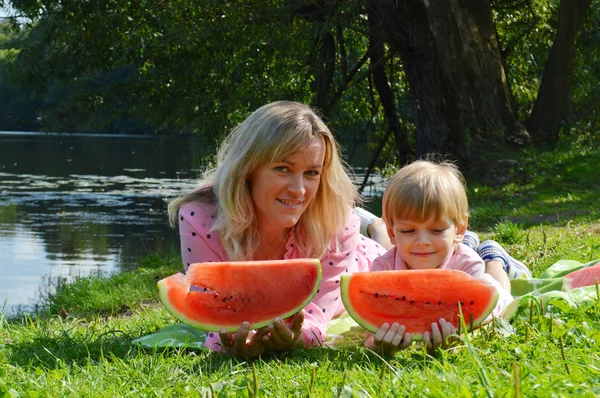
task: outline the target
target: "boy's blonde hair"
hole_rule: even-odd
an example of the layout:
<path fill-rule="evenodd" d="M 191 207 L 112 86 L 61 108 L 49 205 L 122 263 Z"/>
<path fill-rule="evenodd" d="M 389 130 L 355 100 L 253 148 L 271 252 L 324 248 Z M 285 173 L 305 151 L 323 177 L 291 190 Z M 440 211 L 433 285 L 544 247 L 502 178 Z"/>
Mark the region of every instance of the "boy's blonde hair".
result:
<path fill-rule="evenodd" d="M 395 219 L 406 220 L 413 220 L 417 222 L 425 222 L 431 219 L 438 220 L 444 217 L 450 218 L 456 226 L 463 225 L 465 218 L 468 214 L 468 202 L 466 192 L 466 183 L 463 176 L 454 164 L 446 161 L 434 162 L 427 160 L 419 160 L 401 168 L 390 180 L 383 196 L 382 212 L 384 221 L 388 226 L 393 224 Z"/>
<path fill-rule="evenodd" d="M 176 224 L 178 210 L 182 204 L 193 201 L 216 204 L 217 214 L 213 230 L 220 232 L 222 242 L 230 260 L 250 260 L 259 244 L 260 239 L 253 202 L 247 180 L 249 175 L 262 164 L 281 160 L 292 154 L 307 148 L 314 137 L 322 137 L 325 148 L 325 153 L 319 188 L 294 230 L 296 242 L 307 257 L 323 257 L 331 241 L 345 225 L 348 208 L 360 203 L 360 196 L 348 174 L 346 166 L 341 157 L 339 147 L 334 137 L 326 125 L 312 109 L 302 104 L 288 101 L 279 101 L 262 106 L 231 131 L 218 150 L 215 169 L 206 171 L 197 189 L 169 203 L 169 215 L 172 226 Z M 299 231 L 307 239 L 301 240 Z"/>

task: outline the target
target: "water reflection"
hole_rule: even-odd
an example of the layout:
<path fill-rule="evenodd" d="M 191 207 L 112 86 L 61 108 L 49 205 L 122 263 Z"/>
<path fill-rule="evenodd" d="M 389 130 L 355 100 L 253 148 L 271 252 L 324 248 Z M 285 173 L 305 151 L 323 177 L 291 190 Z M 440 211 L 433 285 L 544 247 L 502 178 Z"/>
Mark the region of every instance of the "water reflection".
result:
<path fill-rule="evenodd" d="M 57 280 L 71 281 L 75 278 L 95 273 L 110 273 L 133 267 L 139 259 L 156 250 L 158 245 L 173 245 L 176 241 L 176 233 L 167 226 L 165 211 L 166 200 L 193 186 L 197 170 L 194 165 L 203 154 L 198 142 L 190 138 L 125 137 L 103 136 L 58 136 L 34 134 L 0 134 L 0 309 L 5 302 L 5 312 L 12 312 L 18 308 L 28 310 L 42 292 L 50 293 Z"/>

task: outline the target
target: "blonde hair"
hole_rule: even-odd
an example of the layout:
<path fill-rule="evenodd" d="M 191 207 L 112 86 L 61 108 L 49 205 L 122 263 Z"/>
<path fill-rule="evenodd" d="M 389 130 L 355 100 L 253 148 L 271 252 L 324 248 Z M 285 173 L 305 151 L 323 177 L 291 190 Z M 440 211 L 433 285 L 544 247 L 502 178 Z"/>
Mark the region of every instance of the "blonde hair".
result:
<path fill-rule="evenodd" d="M 387 225 L 392 225 L 395 219 L 408 220 L 413 220 L 417 222 L 425 222 L 432 218 L 437 221 L 443 217 L 448 217 L 458 226 L 462 225 L 468 213 L 468 204 L 465 179 L 456 166 L 448 161 L 436 162 L 425 160 L 419 160 L 401 168 L 390 180 L 383 196 L 382 207 L 383 219 Z"/>
<path fill-rule="evenodd" d="M 255 111 L 245 120 L 231 131 L 221 145 L 216 158 L 216 167 L 205 172 L 197 189 L 170 202 L 168 209 L 171 226 L 176 224 L 178 211 L 182 204 L 194 201 L 216 205 L 217 213 L 213 230 L 219 231 L 223 246 L 231 260 L 251 260 L 260 240 L 253 200 L 247 182 L 248 177 L 259 165 L 280 160 L 308 147 L 314 137 L 322 137 L 325 148 L 324 161 L 318 191 L 300 219 L 294 233 L 297 244 L 307 257 L 322 257 L 333 239 L 345 224 L 348 208 L 360 202 L 359 194 L 348 174 L 346 166 L 341 157 L 339 147 L 334 137 L 325 124 L 311 108 L 299 103 L 287 101 L 277 101 L 263 106 Z M 300 239 L 300 233 L 306 237 L 305 241 Z"/>

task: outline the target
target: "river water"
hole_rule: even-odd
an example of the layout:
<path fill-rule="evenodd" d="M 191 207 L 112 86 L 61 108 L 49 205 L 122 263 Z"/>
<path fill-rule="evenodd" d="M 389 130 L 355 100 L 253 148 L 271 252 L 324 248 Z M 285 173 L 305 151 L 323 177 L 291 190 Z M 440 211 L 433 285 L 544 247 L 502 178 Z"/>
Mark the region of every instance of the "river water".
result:
<path fill-rule="evenodd" d="M 80 134 L 74 135 L 0 132 L 0 312 L 11 313 L 31 310 L 40 297 L 52 292 L 56 284 L 97 273 L 109 274 L 135 268 L 139 260 L 153 253 L 170 250 L 177 245 L 177 232 L 167 226 L 166 206 L 167 200 L 192 188 L 201 168 L 201 159 L 207 155 L 207 145 L 195 137 L 125 136 Z M 356 162 L 357 182 L 362 182 L 360 159 Z M 381 186 L 376 184 L 374 193 L 381 192 Z"/>

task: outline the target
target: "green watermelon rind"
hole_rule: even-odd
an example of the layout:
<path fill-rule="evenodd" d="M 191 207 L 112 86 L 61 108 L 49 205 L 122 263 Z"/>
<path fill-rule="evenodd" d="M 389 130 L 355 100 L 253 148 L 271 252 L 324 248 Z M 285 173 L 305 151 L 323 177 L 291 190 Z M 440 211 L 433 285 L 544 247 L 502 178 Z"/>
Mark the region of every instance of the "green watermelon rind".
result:
<path fill-rule="evenodd" d="M 348 290 L 349 284 L 351 280 L 352 274 L 348 274 L 346 275 L 341 275 L 340 282 L 340 289 L 342 301 L 348 314 L 361 326 L 365 329 L 374 333 L 378 331 L 378 327 L 372 324 L 361 317 L 354 309 L 350 301 Z"/>
<path fill-rule="evenodd" d="M 169 313 L 179 320 L 188 325 L 208 332 L 218 332 L 224 329 L 231 333 L 235 332 L 239 329 L 240 325 L 221 325 L 198 322 L 189 318 L 180 312 L 171 305 L 168 296 L 169 289 L 166 285 L 168 279 L 176 275 L 181 275 L 182 279 L 186 277 L 183 273 L 179 273 L 163 279 L 157 282 L 159 293 L 159 299 Z M 314 287 L 312 291 L 303 302 L 296 307 L 280 315 L 279 318 L 284 319 L 289 317 L 297 313 L 308 305 L 312 300 L 319 289 L 322 278 L 322 269 L 320 260 L 316 259 L 310 259 L 317 265 L 317 279 Z M 263 321 L 254 323 L 250 322 L 249 330 L 259 329 L 272 323 L 274 319 L 268 319 Z"/>
<path fill-rule="evenodd" d="M 365 329 L 373 333 L 377 332 L 380 326 L 375 325 L 367 321 L 362 317 L 355 310 L 351 304 L 348 292 L 349 284 L 352 278 L 351 274 L 341 275 L 340 286 L 342 300 L 346 310 L 357 323 Z M 491 314 L 495 307 L 499 298 L 499 292 L 496 290 L 492 296 L 489 305 L 482 312 L 481 316 L 471 322 L 470 319 L 467 323 L 467 328 L 471 326 L 474 328 L 482 323 Z M 423 333 L 414 333 L 410 333 L 411 341 L 423 341 Z M 409 273 L 413 271 L 405 271 Z"/>

